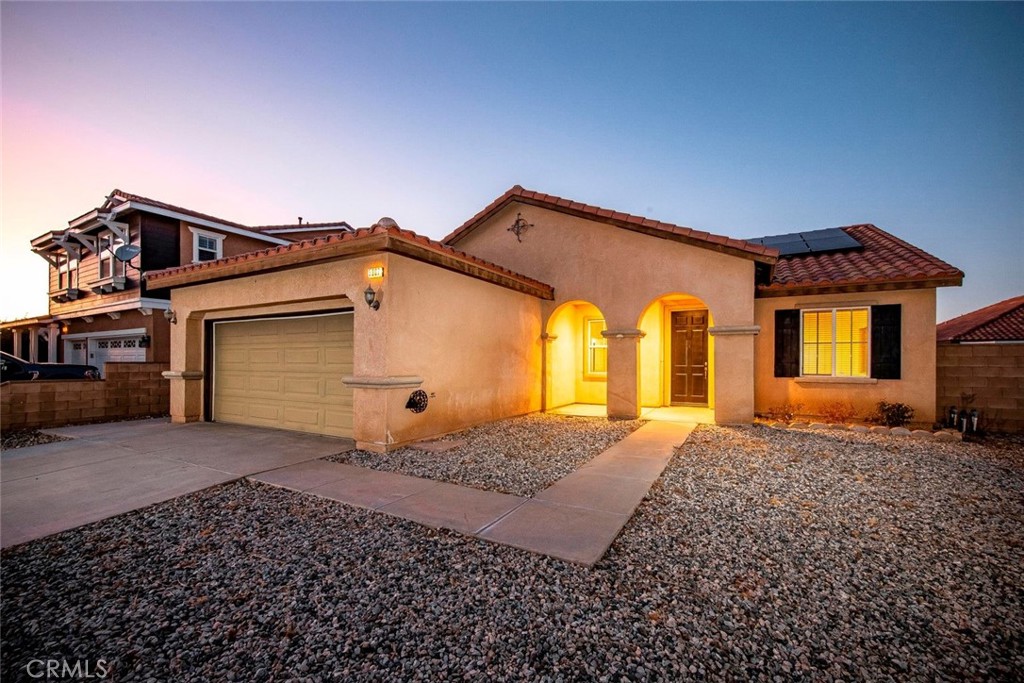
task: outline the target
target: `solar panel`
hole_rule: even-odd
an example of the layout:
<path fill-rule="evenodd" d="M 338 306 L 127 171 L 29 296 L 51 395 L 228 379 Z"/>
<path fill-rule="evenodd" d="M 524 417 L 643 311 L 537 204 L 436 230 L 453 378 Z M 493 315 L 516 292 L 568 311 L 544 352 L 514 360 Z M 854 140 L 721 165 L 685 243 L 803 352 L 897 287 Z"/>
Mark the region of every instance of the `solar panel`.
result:
<path fill-rule="evenodd" d="M 863 248 L 861 244 L 854 238 L 838 227 L 797 233 L 793 233 L 749 239 L 747 241 L 778 249 L 781 256 L 814 253 L 823 253 Z"/>

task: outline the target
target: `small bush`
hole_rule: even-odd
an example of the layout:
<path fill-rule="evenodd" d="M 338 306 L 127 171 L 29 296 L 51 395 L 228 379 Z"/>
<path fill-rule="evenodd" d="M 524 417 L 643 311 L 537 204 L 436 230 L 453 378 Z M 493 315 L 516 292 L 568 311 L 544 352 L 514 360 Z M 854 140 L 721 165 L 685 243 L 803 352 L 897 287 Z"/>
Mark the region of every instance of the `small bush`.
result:
<path fill-rule="evenodd" d="M 768 409 L 768 415 L 773 421 L 791 422 L 804 406 L 800 403 L 791 403 L 787 401 L 781 405 L 777 406 L 773 406 Z"/>
<path fill-rule="evenodd" d="M 820 413 L 828 423 L 845 424 L 849 423 L 856 414 L 856 411 L 849 401 L 834 400 L 823 404 L 820 409 Z"/>
<path fill-rule="evenodd" d="M 872 421 L 882 424 L 889 427 L 903 427 L 914 417 L 914 409 L 906 404 L 902 403 L 890 403 L 883 400 L 878 402 Z"/>

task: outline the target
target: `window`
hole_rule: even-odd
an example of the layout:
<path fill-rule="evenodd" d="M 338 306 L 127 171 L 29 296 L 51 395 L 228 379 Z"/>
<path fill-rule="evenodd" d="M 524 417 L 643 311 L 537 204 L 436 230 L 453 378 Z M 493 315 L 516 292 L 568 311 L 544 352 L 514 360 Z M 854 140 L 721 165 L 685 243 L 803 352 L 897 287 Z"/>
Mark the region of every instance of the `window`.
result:
<path fill-rule="evenodd" d="M 191 232 L 194 234 L 193 243 L 193 262 L 198 262 L 216 260 L 223 257 L 223 244 L 224 236 L 214 233 L 203 231 L 190 227 Z"/>
<path fill-rule="evenodd" d="M 98 268 L 98 279 L 103 280 L 118 275 L 125 276 L 125 266 L 115 258 L 114 253 L 116 249 L 124 244 L 123 240 L 111 231 L 106 231 L 97 234 L 97 243 L 99 263 Z"/>
<path fill-rule="evenodd" d="M 869 310 L 865 308 L 802 311 L 802 375 L 850 377 L 868 377 L 869 339 L 868 329 Z"/>
<path fill-rule="evenodd" d="M 775 311 L 775 348 L 774 377 L 816 377 L 901 379 L 902 337 L 902 308 L 899 303 L 866 307 L 806 309 L 780 309 Z"/>
<path fill-rule="evenodd" d="M 72 259 L 68 256 L 62 255 L 57 255 L 58 290 L 65 290 L 73 288 L 73 277 L 78 264 L 77 259 Z"/>
<path fill-rule="evenodd" d="M 607 376 L 607 340 L 600 334 L 606 329 L 604 320 L 588 318 L 584 321 L 585 353 L 585 363 L 584 376 L 588 378 L 603 378 Z"/>

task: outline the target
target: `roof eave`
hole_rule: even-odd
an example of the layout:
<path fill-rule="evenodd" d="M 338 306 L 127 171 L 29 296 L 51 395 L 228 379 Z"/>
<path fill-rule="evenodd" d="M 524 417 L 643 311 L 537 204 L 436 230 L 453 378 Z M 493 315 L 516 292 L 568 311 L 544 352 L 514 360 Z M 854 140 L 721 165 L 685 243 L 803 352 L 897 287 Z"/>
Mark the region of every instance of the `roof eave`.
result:
<path fill-rule="evenodd" d="M 387 252 L 409 257 L 546 300 L 554 300 L 553 288 L 544 284 L 487 268 L 479 264 L 387 234 L 379 234 L 352 240 L 327 242 L 316 247 L 291 250 L 273 254 L 253 253 L 231 261 L 195 270 L 176 268 L 144 273 L 148 286 L 152 288 L 173 288 L 220 281 L 254 274 L 308 266 L 329 261 L 352 258 L 370 253 Z"/>
<path fill-rule="evenodd" d="M 963 273 L 955 275 L 920 278 L 912 278 L 896 280 L 892 279 L 879 280 L 866 282 L 828 283 L 817 284 L 805 283 L 783 286 L 774 285 L 766 287 L 762 286 L 756 289 L 756 298 L 764 298 L 864 292 L 936 288 L 950 286 L 961 286 L 963 281 Z"/>

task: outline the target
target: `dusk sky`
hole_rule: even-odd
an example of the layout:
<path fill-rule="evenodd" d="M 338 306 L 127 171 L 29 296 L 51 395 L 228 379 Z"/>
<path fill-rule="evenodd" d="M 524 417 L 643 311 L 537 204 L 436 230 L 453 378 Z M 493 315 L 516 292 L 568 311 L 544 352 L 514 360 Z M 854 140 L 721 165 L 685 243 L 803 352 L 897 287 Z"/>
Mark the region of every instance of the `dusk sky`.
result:
<path fill-rule="evenodd" d="M 739 238 L 871 222 L 966 271 L 964 287 L 939 289 L 939 321 L 1024 292 L 1024 3 L 850 4 L 687 4 L 2 3 L 2 218 L 0 319 L 46 314 L 46 263 L 29 251 L 28 240 L 98 206 L 114 187 L 246 224 L 344 220 L 358 228 L 390 215 L 403 227 L 440 239 L 513 185 Z"/>

